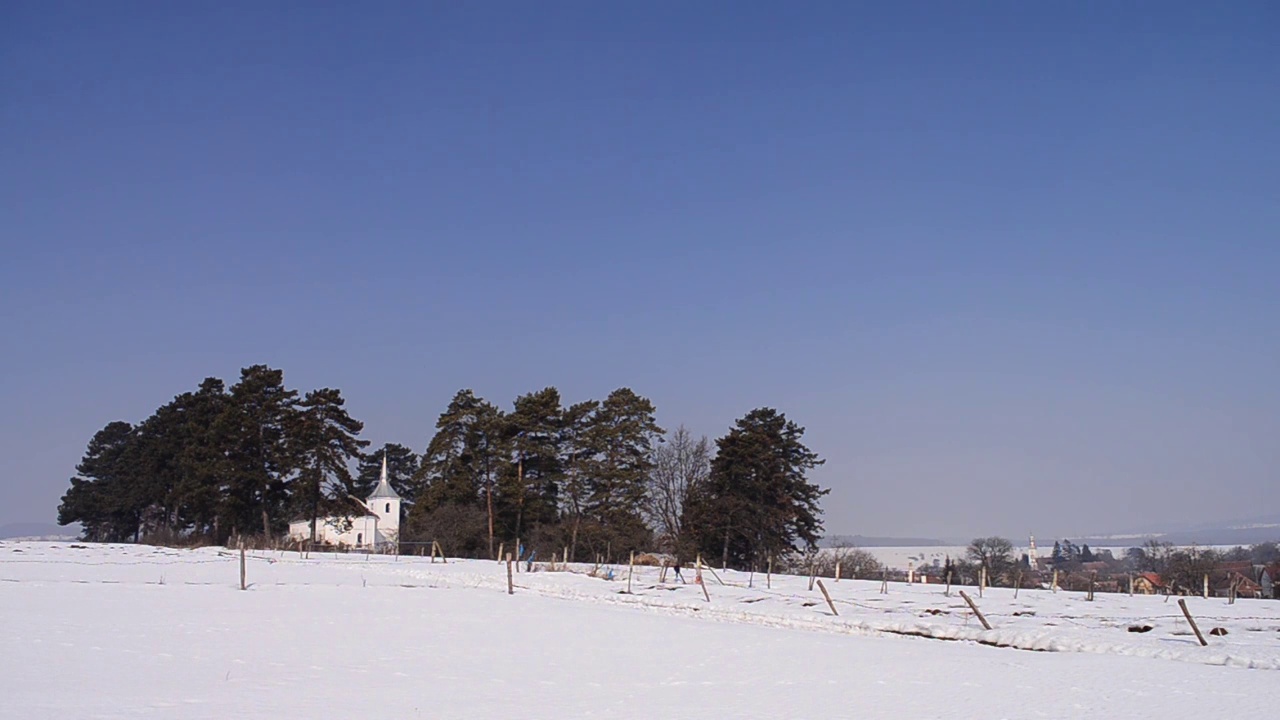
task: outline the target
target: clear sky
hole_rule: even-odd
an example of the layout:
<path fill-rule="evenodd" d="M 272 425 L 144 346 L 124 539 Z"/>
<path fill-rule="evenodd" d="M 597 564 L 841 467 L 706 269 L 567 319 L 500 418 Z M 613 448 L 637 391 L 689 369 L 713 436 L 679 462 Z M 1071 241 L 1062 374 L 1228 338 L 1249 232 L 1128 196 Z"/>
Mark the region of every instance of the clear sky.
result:
<path fill-rule="evenodd" d="M 888 3 L 832 2 L 8 2 L 0 2 L 0 423 L 0 523 L 49 521 L 90 436 L 111 419 L 137 420 L 210 374 L 233 382 L 241 367 L 263 362 L 283 369 L 292 388 L 340 387 L 370 440 L 425 448 L 437 415 L 462 386 L 506 407 L 516 395 L 554 384 L 572 402 L 628 386 L 656 402 L 661 423 L 717 437 L 750 408 L 772 405 L 806 428 L 809 445 L 829 461 L 814 477 L 832 490 L 825 503 L 829 532 L 896 535 L 1069 534 L 1258 515 L 1280 506 L 1280 6 L 1273 2 Z"/>

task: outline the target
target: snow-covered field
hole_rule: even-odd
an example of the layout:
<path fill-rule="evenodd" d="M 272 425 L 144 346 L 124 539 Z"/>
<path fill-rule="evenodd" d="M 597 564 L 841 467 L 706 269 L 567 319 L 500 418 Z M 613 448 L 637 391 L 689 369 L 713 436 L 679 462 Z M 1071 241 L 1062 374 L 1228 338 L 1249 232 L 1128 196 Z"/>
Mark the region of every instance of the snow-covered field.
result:
<path fill-rule="evenodd" d="M 887 596 L 874 581 L 828 583 L 839 617 L 801 577 L 757 577 L 722 572 L 723 586 L 708 574 L 709 603 L 697 585 L 658 584 L 656 568 L 638 568 L 628 595 L 625 566 L 610 580 L 563 572 L 517 573 L 515 596 L 507 596 L 505 566 L 481 560 L 431 564 L 430 559 L 250 553 L 247 592 L 238 590 L 239 556 L 224 550 L 0 542 L 0 718 L 313 718 L 317 717 L 484 718 L 1011 717 L 1214 717 L 1270 713 L 1280 672 L 1280 601 L 1188 599 L 1203 631 L 1222 626 L 1229 633 L 1200 648 L 1172 599 L 1102 594 L 1092 604 L 1077 594 L 991 589 L 977 603 L 996 629 L 984 632 L 959 596 L 945 597 L 941 586 L 890 584 Z M 1126 632 L 1131 623 L 1155 628 L 1144 634 Z"/>

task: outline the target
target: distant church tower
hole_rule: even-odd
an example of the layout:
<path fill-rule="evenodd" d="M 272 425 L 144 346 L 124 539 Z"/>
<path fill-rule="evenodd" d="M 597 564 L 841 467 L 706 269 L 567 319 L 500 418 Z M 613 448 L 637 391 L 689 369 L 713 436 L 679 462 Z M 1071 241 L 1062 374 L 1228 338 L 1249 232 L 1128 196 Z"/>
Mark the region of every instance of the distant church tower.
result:
<path fill-rule="evenodd" d="M 382 536 L 381 540 L 385 542 L 395 542 L 398 538 L 402 499 L 390 485 L 388 479 L 387 458 L 384 450 L 384 455 L 379 482 L 367 500 L 367 505 L 372 512 L 378 516 L 378 533 Z"/>
<path fill-rule="evenodd" d="M 1034 535 L 1029 535 L 1029 550 L 1028 557 L 1030 565 L 1032 569 L 1039 569 L 1038 562 L 1036 544 L 1035 545 Z"/>

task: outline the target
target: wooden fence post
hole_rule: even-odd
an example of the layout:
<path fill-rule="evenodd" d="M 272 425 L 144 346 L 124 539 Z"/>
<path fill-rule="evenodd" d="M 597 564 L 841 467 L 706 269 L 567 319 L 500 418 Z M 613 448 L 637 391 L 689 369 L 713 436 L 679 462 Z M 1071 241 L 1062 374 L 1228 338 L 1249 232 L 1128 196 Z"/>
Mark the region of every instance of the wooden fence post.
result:
<path fill-rule="evenodd" d="M 820 590 L 833 614 L 838 617 L 838 613 L 828 592 L 821 580 L 817 580 L 817 585 Z"/>
<path fill-rule="evenodd" d="M 1022 572 L 1023 571 L 1019 570 L 1015 578 L 1015 586 L 1014 599 L 1017 599 L 1020 588 L 1021 581 L 1022 577 Z"/>
<path fill-rule="evenodd" d="M 1207 646 L 1207 642 L 1199 630 L 1186 605 L 1185 599 L 1181 598 L 1177 601 L 1196 636 L 1202 646 Z"/>
<path fill-rule="evenodd" d="M 702 560 L 700 555 L 697 555 L 697 561 L 696 580 L 703 590 L 705 599 L 709 604 L 709 594 L 702 573 Z"/>
<path fill-rule="evenodd" d="M 839 582 L 841 578 L 841 562 L 837 560 L 835 567 L 835 582 Z"/>
<path fill-rule="evenodd" d="M 1056 593 L 1058 586 L 1058 570 L 1056 567 L 1053 572 L 1051 587 L 1051 591 Z"/>
<path fill-rule="evenodd" d="M 952 580 L 952 571 L 948 570 L 946 574 L 946 589 L 944 595 L 948 597 L 950 596 L 950 592 Z"/>
<path fill-rule="evenodd" d="M 520 573 L 520 564 L 523 559 L 523 548 L 520 540 L 517 536 L 515 548 L 516 553 L 515 562 L 515 572 Z"/>
<path fill-rule="evenodd" d="M 766 577 L 767 585 L 767 589 L 771 589 L 771 578 L 773 563 L 773 559 L 771 554 L 769 554 L 767 562 L 767 573 Z"/>
<path fill-rule="evenodd" d="M 634 565 L 634 560 L 635 552 L 631 551 L 629 559 L 627 593 L 631 595 L 632 589 L 632 581 Z"/>
<path fill-rule="evenodd" d="M 500 542 L 498 553 L 498 562 L 502 562 L 504 556 L 505 544 Z"/>
<path fill-rule="evenodd" d="M 507 553 L 506 556 L 507 573 L 508 587 L 508 595 L 514 595 L 513 584 L 513 578 L 512 557 L 512 553 Z"/>
<path fill-rule="evenodd" d="M 980 567 L 979 584 L 979 595 L 981 599 L 984 595 L 984 591 L 987 581 L 987 573 L 985 565 Z"/>
<path fill-rule="evenodd" d="M 1134 583 L 1133 574 L 1129 572 L 1128 579 L 1128 593 L 1131 598 L 1134 594 Z"/>
<path fill-rule="evenodd" d="M 1203 598 L 1207 599 L 1209 596 L 1209 576 L 1206 572 L 1203 577 Z"/>
<path fill-rule="evenodd" d="M 959 593 L 973 611 L 983 626 L 987 630 L 992 630 L 992 626 L 988 622 L 982 614 L 972 599 L 962 590 Z"/>
<path fill-rule="evenodd" d="M 1090 575 L 1089 582 L 1087 598 L 1088 601 L 1093 601 L 1094 599 L 1095 584 L 1097 572 L 1093 570 Z"/>
<path fill-rule="evenodd" d="M 246 556 L 245 549 L 242 544 L 240 548 L 240 588 L 242 591 L 247 589 L 246 580 Z"/>
<path fill-rule="evenodd" d="M 887 579 L 887 575 L 888 573 L 887 568 L 883 570 L 882 579 L 882 584 L 880 594 L 888 594 Z"/>

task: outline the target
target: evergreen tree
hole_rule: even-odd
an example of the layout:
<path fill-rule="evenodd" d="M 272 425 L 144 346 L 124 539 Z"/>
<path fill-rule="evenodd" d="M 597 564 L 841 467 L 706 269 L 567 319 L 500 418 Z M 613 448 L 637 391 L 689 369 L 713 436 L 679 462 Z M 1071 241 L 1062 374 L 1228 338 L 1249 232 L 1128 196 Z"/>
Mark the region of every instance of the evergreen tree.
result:
<path fill-rule="evenodd" d="M 139 532 L 143 536 L 154 536 L 159 533 L 172 533 L 178 528 L 177 508 L 181 501 L 178 490 L 181 479 L 181 458 L 186 422 L 181 395 L 173 401 L 157 409 L 155 413 L 136 426 L 130 455 L 130 473 L 135 477 L 124 496 L 126 502 L 137 510 L 140 520 Z"/>
<path fill-rule="evenodd" d="M 590 417 L 589 446 L 596 452 L 587 464 L 585 512 L 594 522 L 600 533 L 596 541 L 619 549 L 639 549 L 648 544 L 652 534 L 645 521 L 644 515 L 654 446 L 662 440 L 663 430 L 656 423 L 653 404 L 626 387 L 611 392 Z"/>
<path fill-rule="evenodd" d="M 287 436 L 291 460 L 298 466 L 299 474 L 291 484 L 296 490 L 292 493 L 295 509 L 305 512 L 310 520 L 310 540 L 315 543 L 317 522 L 323 509 L 327 515 L 350 505 L 352 496 L 356 489 L 349 465 L 350 461 L 361 456 L 361 449 L 369 443 L 356 437 L 363 430 L 363 423 L 350 417 L 344 406 L 345 402 L 338 390 L 326 388 L 309 392 L 288 417 Z"/>
<path fill-rule="evenodd" d="M 142 515 L 137 508 L 130 506 L 125 499 L 134 477 L 131 471 L 130 449 L 135 439 L 133 426 L 129 422 L 115 421 L 108 424 L 90 440 L 85 454 L 77 468 L 78 476 L 70 479 L 71 487 L 64 495 L 58 510 L 58 522 L 62 525 L 80 522 L 85 540 L 101 542 L 120 542 L 137 538 Z"/>
<path fill-rule="evenodd" d="M 409 525 L 419 531 L 431 530 L 424 526 L 427 516 L 447 505 L 484 508 L 486 514 L 489 556 L 494 557 L 495 511 L 495 496 L 498 477 L 509 461 L 505 416 L 498 408 L 478 397 L 468 388 L 457 393 L 436 423 L 437 430 L 423 455 L 412 485 L 406 496 L 416 499 L 411 509 Z"/>
<path fill-rule="evenodd" d="M 224 439 L 218 433 L 218 419 L 227 411 L 229 399 L 221 379 L 209 377 L 203 381 L 197 391 L 182 395 L 175 399 L 182 419 L 176 450 L 179 479 L 174 490 L 176 497 L 174 502 L 177 527 L 220 540 L 218 531 L 221 500 L 229 481 L 230 472 Z"/>
<path fill-rule="evenodd" d="M 569 524 L 569 554 L 566 560 L 570 561 L 577 556 L 579 538 L 587 518 L 589 495 L 588 477 L 600 451 L 597 445 L 599 434 L 593 431 L 595 414 L 599 407 L 599 402 L 591 400 L 571 405 L 564 413 L 561 438 L 562 464 L 564 471 L 564 480 L 561 495 L 562 515 L 566 517 Z"/>
<path fill-rule="evenodd" d="M 554 523 L 557 517 L 559 483 L 562 477 L 561 458 L 561 445 L 563 414 L 558 389 L 550 387 L 517 398 L 512 411 L 507 417 L 506 425 L 512 457 L 500 481 L 495 514 L 509 537 L 528 539 L 535 528 Z"/>
<path fill-rule="evenodd" d="M 801 442 L 804 430 L 772 408 L 760 408 L 752 411 L 738 421 L 727 435 L 717 440 L 717 453 L 706 482 L 692 494 L 685 508 L 683 524 L 700 552 L 721 555 L 725 566 L 746 567 L 765 556 L 792 551 L 798 541 L 810 549 L 815 548 L 822 529 L 818 500 L 828 492 L 807 481 L 806 473 L 824 462 Z"/>
<path fill-rule="evenodd" d="M 1087 544 L 1084 544 L 1080 551 L 1080 562 L 1092 562 L 1096 559 L 1094 555 Z"/>
<path fill-rule="evenodd" d="M 248 533 L 258 522 L 265 537 L 272 536 L 284 526 L 283 517 L 288 499 L 287 480 L 296 468 L 296 459 L 291 453 L 286 432 L 296 411 L 297 392 L 284 387 L 282 372 L 261 364 L 242 369 L 239 382 L 231 388 L 228 406 L 218 423 L 218 432 L 224 438 L 229 477 L 221 513 L 231 532 Z"/>
<path fill-rule="evenodd" d="M 1065 562 L 1065 556 L 1063 552 L 1061 543 L 1059 541 L 1055 541 L 1051 557 L 1051 563 L 1056 568 L 1061 567 Z"/>
<path fill-rule="evenodd" d="M 1062 548 L 1064 560 L 1067 565 L 1074 565 L 1080 562 L 1081 551 L 1079 547 L 1069 540 L 1062 540 Z"/>

